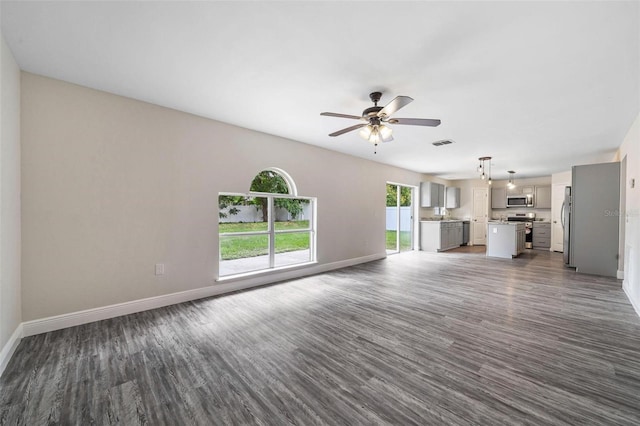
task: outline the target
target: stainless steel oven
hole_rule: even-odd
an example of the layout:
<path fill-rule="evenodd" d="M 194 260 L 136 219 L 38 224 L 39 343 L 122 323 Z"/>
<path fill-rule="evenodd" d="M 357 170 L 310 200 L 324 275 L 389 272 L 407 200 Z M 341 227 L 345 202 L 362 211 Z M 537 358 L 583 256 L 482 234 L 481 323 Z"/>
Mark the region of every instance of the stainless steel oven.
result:
<path fill-rule="evenodd" d="M 530 208 L 534 207 L 533 198 L 533 194 L 525 194 L 521 195 L 507 195 L 507 208 Z"/>

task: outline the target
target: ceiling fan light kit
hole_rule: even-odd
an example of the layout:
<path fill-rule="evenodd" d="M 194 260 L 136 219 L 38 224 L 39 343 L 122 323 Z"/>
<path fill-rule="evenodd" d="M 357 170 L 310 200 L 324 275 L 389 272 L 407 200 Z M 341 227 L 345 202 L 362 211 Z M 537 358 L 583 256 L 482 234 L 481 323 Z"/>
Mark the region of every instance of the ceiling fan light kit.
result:
<path fill-rule="evenodd" d="M 412 97 L 405 96 L 398 96 L 383 107 L 377 106 L 383 93 L 379 92 L 372 92 L 369 96 L 374 106 L 365 109 L 360 116 L 327 112 L 323 112 L 319 115 L 361 120 L 364 122 L 329 134 L 330 137 L 335 137 L 355 130 L 360 129 L 359 136 L 377 146 L 381 142 L 389 142 L 393 140 L 392 129 L 387 124 L 414 125 L 436 127 L 442 122 L 437 119 L 394 118 L 390 118 L 395 112 L 413 101 Z"/>
<path fill-rule="evenodd" d="M 367 125 L 360 130 L 359 135 L 364 139 L 376 145 L 381 142 L 389 142 L 393 140 L 391 128 L 384 125 Z"/>

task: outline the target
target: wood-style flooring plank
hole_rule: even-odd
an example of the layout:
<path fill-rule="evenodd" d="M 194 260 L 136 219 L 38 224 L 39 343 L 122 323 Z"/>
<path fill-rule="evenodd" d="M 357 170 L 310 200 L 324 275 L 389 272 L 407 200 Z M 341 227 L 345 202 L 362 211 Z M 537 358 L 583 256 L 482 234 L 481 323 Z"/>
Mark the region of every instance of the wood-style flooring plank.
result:
<path fill-rule="evenodd" d="M 176 305 L 25 338 L 0 379 L 0 424 L 211 425 L 247 424 L 270 425 L 397 424 L 496 425 L 635 425 L 640 424 L 640 322 L 616 279 L 578 274 L 562 266 L 562 254 L 529 250 L 516 260 L 488 259 L 474 248 L 440 253 L 409 252 L 378 261 L 256 289 Z"/>

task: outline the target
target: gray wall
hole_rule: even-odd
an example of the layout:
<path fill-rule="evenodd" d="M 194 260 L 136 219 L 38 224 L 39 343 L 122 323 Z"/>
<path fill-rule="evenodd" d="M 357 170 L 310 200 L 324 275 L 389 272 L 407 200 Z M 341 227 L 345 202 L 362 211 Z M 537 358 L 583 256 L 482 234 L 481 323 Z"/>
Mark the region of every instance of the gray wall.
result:
<path fill-rule="evenodd" d="M 258 171 L 277 166 L 289 173 L 297 184 L 298 195 L 317 197 L 318 221 L 318 261 L 322 264 L 385 254 L 385 205 L 387 180 L 417 186 L 424 176 L 416 173 L 153 105 L 27 73 L 22 73 L 23 282 L 24 321 L 214 285 L 218 270 L 218 214 L 217 197 L 219 192 L 245 192 Z M 165 263 L 165 276 L 154 276 L 155 263 Z"/>
<path fill-rule="evenodd" d="M 20 234 L 20 71 L 5 41 L 1 38 L 0 43 L 1 56 L 0 63 L 0 191 L 0 351 L 7 351 L 11 349 L 7 346 L 10 338 L 21 322 Z"/>
<path fill-rule="evenodd" d="M 625 221 L 624 234 L 621 238 L 624 242 L 624 276 L 623 287 L 640 316 L 640 113 L 627 134 L 615 159 L 620 160 L 626 158 L 626 180 L 620 184 L 625 185 L 624 198 L 621 202 L 621 209 L 624 213 L 623 220 Z M 634 186 L 631 187 L 631 179 L 634 179 Z"/>
<path fill-rule="evenodd" d="M 385 252 L 385 190 L 387 180 L 416 186 L 430 177 L 168 109 L 42 77 L 22 73 L 22 208 L 22 321 L 83 310 L 158 295 L 216 285 L 218 249 L 217 228 L 217 192 L 244 192 L 257 172 L 269 167 L 281 167 L 295 179 L 301 196 L 318 196 L 318 259 L 322 264 Z M 0 236 L 3 245 L 10 242 L 13 249 L 2 254 L 2 287 L 0 307 L 3 340 L 20 322 L 20 289 L 19 252 L 20 232 L 12 237 Z M 637 306 L 640 299 L 639 275 L 631 266 L 638 258 L 638 186 L 627 192 L 627 261 L 625 267 L 625 285 Z M 5 171 L 16 170 L 19 141 L 16 115 L 6 115 L 5 100 L 17 112 L 19 101 L 4 91 L 7 65 L 3 46 L 2 166 L 10 157 L 5 156 L 5 147 L 12 147 L 13 157 Z M 622 154 L 628 154 L 628 178 L 638 178 L 638 119 L 623 143 Z M 3 180 L 3 201 L 7 197 L 15 201 L 1 206 L 3 211 L 11 206 L 13 226 L 3 221 L 3 227 L 19 230 L 19 180 L 6 190 Z M 166 264 L 166 276 L 154 276 L 153 265 L 161 262 Z M 15 62 L 10 61 L 12 85 L 18 91 Z M 5 136 L 8 122 L 14 136 Z"/>

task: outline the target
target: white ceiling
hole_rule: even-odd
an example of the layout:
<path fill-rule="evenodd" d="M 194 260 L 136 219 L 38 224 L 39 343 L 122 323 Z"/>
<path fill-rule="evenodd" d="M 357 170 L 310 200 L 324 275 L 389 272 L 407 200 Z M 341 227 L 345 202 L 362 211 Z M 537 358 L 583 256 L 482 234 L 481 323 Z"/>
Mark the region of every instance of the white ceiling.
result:
<path fill-rule="evenodd" d="M 214 2 L 1 2 L 2 32 L 21 69 L 287 138 L 445 178 L 474 178 L 479 156 L 492 156 L 493 179 L 507 178 L 506 170 L 515 169 L 517 177 L 532 177 L 568 170 L 571 165 L 610 160 L 639 111 L 640 85 L 640 10 L 638 2 L 405 2 L 395 1 L 363 2 L 254 1 Z M 331 139 L 327 134 L 358 122 L 318 115 L 322 110 L 357 115 L 371 104 L 367 95 L 374 90 L 383 91 L 382 105 L 399 95 L 410 95 L 415 101 L 394 115 L 400 117 L 442 119 L 439 128 L 394 125 L 394 141 L 379 147 L 378 153 L 355 132 Z M 451 138 L 456 144 L 436 148 L 431 142 Z"/>

